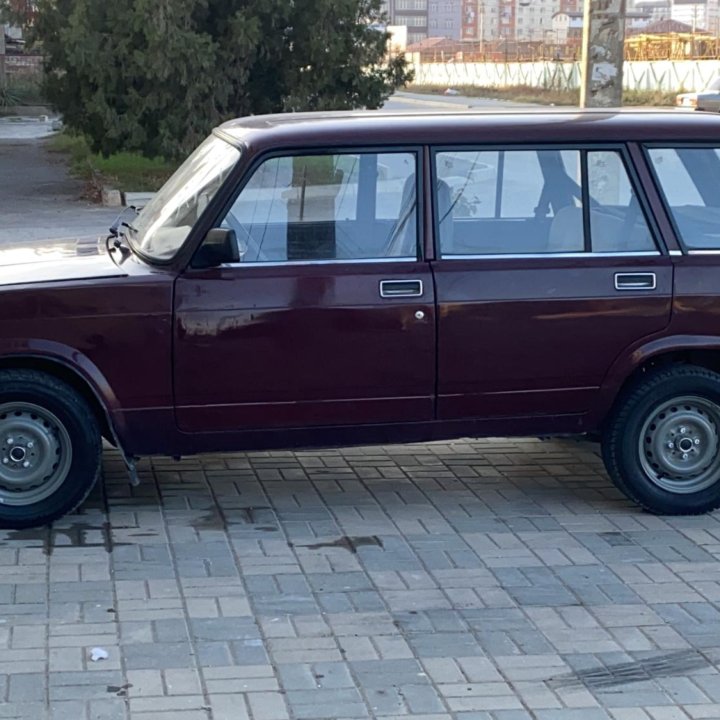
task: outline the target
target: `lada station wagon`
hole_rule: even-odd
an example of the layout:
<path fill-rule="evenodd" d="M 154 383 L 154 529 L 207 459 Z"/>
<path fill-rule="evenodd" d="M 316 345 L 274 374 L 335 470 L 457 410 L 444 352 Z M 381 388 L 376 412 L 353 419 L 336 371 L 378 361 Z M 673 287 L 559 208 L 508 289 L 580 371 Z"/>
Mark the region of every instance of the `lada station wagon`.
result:
<path fill-rule="evenodd" d="M 98 478 L 103 438 L 120 450 L 131 475 L 140 456 L 427 441 L 465 436 L 592 435 L 600 438 L 609 476 L 628 497 L 653 514 L 699 514 L 720 507 L 720 116 L 662 111 L 547 111 L 539 112 L 436 114 L 333 113 L 260 116 L 230 122 L 213 131 L 139 214 L 128 210 L 106 241 L 69 250 L 45 248 L 32 263 L 11 250 L 0 252 L 0 527 L 17 528 L 47 523 L 80 505 Z"/>

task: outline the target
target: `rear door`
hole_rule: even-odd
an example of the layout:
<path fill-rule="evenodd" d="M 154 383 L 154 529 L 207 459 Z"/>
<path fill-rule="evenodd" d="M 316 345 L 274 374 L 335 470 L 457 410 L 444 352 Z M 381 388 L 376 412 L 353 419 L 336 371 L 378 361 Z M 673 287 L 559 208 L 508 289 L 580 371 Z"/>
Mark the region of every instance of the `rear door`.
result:
<path fill-rule="evenodd" d="M 583 414 L 588 410 L 612 361 L 633 342 L 662 330 L 669 322 L 672 297 L 672 266 L 668 255 L 656 243 L 656 236 L 623 148 L 539 147 L 436 149 L 433 154 L 438 261 L 433 262 L 438 306 L 438 413 L 440 418 L 518 417 Z"/>
<path fill-rule="evenodd" d="M 429 267 L 420 255 L 421 181 L 417 148 L 392 151 L 341 151 L 323 154 L 303 153 L 272 156 L 258 164 L 218 224 L 235 230 L 240 246 L 241 262 L 207 270 L 189 270 L 177 280 L 175 320 L 175 383 L 177 420 L 184 431 L 222 431 L 423 421 L 434 418 L 436 366 L 434 287 Z"/>

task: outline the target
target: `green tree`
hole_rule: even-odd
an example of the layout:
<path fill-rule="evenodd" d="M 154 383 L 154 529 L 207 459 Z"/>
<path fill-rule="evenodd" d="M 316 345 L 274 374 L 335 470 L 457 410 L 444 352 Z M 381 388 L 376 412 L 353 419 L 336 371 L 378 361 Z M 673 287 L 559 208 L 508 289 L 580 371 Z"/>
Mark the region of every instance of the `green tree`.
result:
<path fill-rule="evenodd" d="M 63 115 L 67 125 L 87 135 L 95 150 L 107 154 L 121 150 L 139 151 L 147 155 L 172 157 L 184 154 L 217 123 L 236 116 L 274 112 L 379 107 L 395 89 L 411 79 L 403 57 L 387 60 L 388 33 L 376 28 L 381 21 L 380 0 L 108 0 L 40 0 L 32 36 L 42 44 L 46 58 L 46 95 Z"/>

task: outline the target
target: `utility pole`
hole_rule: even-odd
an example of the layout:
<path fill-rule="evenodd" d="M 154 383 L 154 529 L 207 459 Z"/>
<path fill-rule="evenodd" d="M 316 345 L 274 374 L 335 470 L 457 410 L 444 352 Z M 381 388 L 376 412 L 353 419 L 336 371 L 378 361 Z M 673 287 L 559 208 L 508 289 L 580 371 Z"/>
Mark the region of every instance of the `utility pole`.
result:
<path fill-rule="evenodd" d="M 5 60 L 6 56 L 5 33 L 5 25 L 0 21 L 0 88 L 6 87 L 6 64 Z"/>
<path fill-rule="evenodd" d="M 583 23 L 581 107 L 598 107 L 603 108 L 618 107 L 622 106 L 624 45 L 626 10 L 627 0 L 584 0 L 584 18 Z"/>
<path fill-rule="evenodd" d="M 484 36 L 485 32 L 484 25 L 484 21 L 485 7 L 484 0 L 478 0 L 477 8 L 478 18 L 478 36 L 480 48 L 480 52 L 484 54 Z"/>

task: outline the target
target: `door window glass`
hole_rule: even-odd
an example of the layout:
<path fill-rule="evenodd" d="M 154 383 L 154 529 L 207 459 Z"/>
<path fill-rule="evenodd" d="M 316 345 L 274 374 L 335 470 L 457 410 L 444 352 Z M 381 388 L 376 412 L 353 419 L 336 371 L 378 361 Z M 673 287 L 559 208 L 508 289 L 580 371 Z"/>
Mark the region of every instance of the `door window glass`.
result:
<path fill-rule="evenodd" d="M 436 157 L 436 201 L 442 257 L 467 255 L 576 253 L 583 252 L 639 252 L 656 250 L 655 244 L 621 156 L 617 151 L 543 150 L 459 151 L 439 152 Z M 588 207 L 582 206 L 585 193 L 589 200 Z M 587 174 L 584 169 L 583 152 L 587 158 Z M 585 227 L 590 229 L 589 237 L 585 237 Z M 587 183 L 587 193 L 583 192 L 583 183 Z"/>
<path fill-rule="evenodd" d="M 651 148 L 649 155 L 667 204 L 683 242 L 688 249 L 720 249 L 720 161 L 720 149 L 706 148 Z"/>
<path fill-rule="evenodd" d="M 300 261 L 336 261 L 393 258 L 415 259 L 417 255 L 417 187 L 415 155 L 410 153 L 345 153 L 330 155 L 309 155 L 278 157 L 267 160 L 256 170 L 221 223 L 223 227 L 233 229 L 237 236 L 242 263 Z"/>
<path fill-rule="evenodd" d="M 590 151 L 588 155 L 588 179 L 590 202 L 590 226 L 592 252 L 639 252 L 656 250 L 655 244 L 640 204 L 633 188 L 621 155 L 615 151 Z"/>
<path fill-rule="evenodd" d="M 584 246 L 580 175 L 581 175 L 580 151 L 552 150 L 506 150 L 500 151 L 446 151 L 436 154 L 437 210 L 442 255 L 514 254 L 582 251 Z"/>

